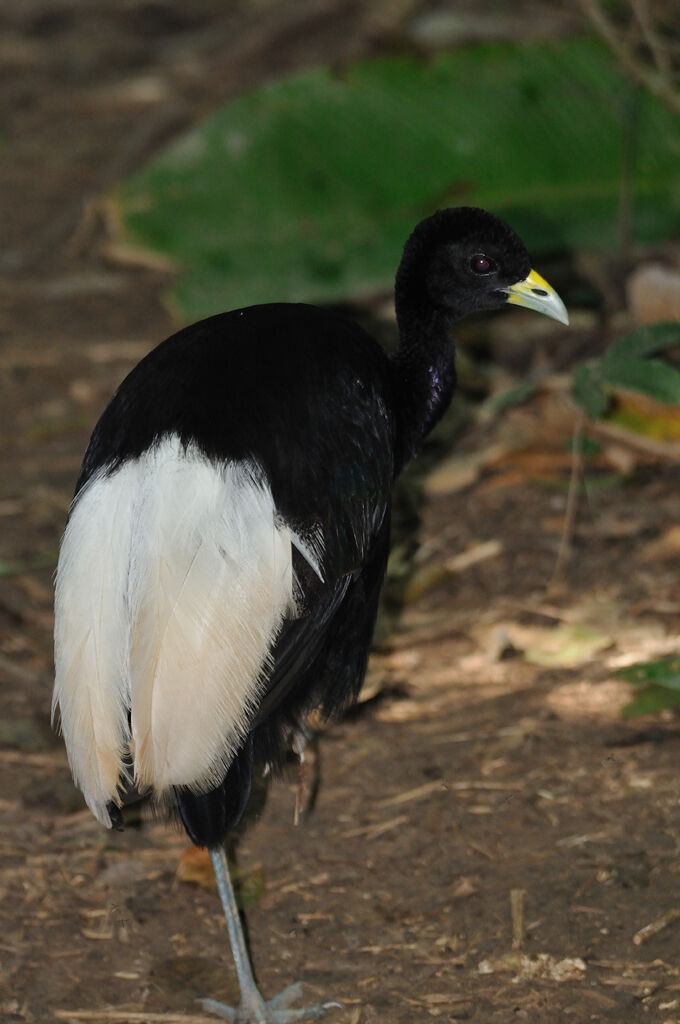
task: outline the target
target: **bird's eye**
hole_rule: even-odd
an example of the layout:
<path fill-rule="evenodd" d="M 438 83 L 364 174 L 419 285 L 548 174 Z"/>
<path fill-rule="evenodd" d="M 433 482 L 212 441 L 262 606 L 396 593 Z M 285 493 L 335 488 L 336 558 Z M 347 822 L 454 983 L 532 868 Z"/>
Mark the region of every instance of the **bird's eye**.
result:
<path fill-rule="evenodd" d="M 478 253 L 471 258 L 470 265 L 473 272 L 480 275 L 487 275 L 496 270 L 496 263 L 489 257 L 482 253 Z"/>

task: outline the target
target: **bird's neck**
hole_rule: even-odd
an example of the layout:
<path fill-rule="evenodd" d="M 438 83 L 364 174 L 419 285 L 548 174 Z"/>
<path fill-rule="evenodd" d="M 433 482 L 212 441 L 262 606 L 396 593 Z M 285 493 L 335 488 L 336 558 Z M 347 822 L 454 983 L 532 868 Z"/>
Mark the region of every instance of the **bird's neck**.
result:
<path fill-rule="evenodd" d="M 405 311 L 397 302 L 397 316 L 401 344 L 392 358 L 392 365 L 397 411 L 400 429 L 401 466 L 418 454 L 427 435 L 443 415 L 451 400 L 456 382 L 455 357 L 452 334 L 454 318 L 444 310 L 419 310 L 411 306 Z"/>

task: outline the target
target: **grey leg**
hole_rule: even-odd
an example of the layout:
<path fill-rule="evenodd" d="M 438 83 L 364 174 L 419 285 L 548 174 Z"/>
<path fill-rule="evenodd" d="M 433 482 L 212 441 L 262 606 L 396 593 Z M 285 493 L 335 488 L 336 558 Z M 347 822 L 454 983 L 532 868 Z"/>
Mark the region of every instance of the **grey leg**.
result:
<path fill-rule="evenodd" d="M 237 1009 L 210 999 L 200 1000 L 203 1009 L 235 1024 L 293 1024 L 298 1021 L 317 1019 L 325 1015 L 327 1009 L 341 1004 L 332 1002 L 299 1010 L 287 1009 L 301 994 L 302 988 L 299 983 L 289 986 L 269 1002 L 265 1002 L 258 988 L 254 977 L 231 881 L 225 851 L 221 846 L 209 850 L 230 938 L 231 948 L 237 972 L 242 1000 Z"/>

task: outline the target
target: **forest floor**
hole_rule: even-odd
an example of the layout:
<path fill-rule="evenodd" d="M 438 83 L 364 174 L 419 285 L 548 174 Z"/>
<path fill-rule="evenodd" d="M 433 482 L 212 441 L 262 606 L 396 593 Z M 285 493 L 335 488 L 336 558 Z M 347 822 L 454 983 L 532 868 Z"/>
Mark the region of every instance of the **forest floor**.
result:
<path fill-rule="evenodd" d="M 308 1001 L 339 1000 L 327 1020 L 341 1024 L 428 1021 L 680 1021 L 680 784 L 677 771 L 680 731 L 672 715 L 633 720 L 620 717 L 630 689 L 614 674 L 619 666 L 678 650 L 678 466 L 607 438 L 583 471 L 568 558 L 557 565 L 573 462 L 567 446 L 579 420 L 561 376 L 578 353 L 597 352 L 606 339 L 596 315 L 577 311 L 570 333 L 514 311 L 465 330 L 518 366 L 546 362 L 550 384 L 535 400 L 496 419 L 473 414 L 457 448 L 413 487 L 421 501 L 401 616 L 383 620 L 362 703 L 344 720 L 321 729 L 310 768 L 317 784 L 314 804 L 294 828 L 297 778 L 273 786 L 237 852 L 255 966 L 266 995 L 299 978 Z M 112 260 L 97 200 L 174 133 L 227 98 L 273 74 L 324 60 L 344 61 L 390 48 L 405 21 L 429 5 L 316 0 L 312 3 L 138 3 L 0 2 L 2 281 L 0 285 L 2 472 L 0 479 L 0 1021 L 207 1022 L 196 1001 L 201 995 L 233 1001 L 238 997 L 223 920 L 206 865 L 177 830 L 153 821 L 113 834 L 96 824 L 71 782 L 61 741 L 50 733 L 52 575 L 58 542 L 88 434 L 111 392 L 136 361 L 174 328 L 160 297 L 168 279 L 158 270 Z"/>

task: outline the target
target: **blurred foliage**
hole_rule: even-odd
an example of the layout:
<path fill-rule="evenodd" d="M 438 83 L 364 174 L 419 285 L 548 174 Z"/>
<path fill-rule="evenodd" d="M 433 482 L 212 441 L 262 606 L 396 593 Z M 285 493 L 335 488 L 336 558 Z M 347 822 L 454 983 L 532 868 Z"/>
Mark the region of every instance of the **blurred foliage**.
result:
<path fill-rule="evenodd" d="M 625 74 L 648 90 L 676 114 L 680 113 L 680 23 L 677 0 L 607 0 L 603 3 L 598 0 L 579 0 L 580 5 L 593 27 L 610 48 Z"/>
<path fill-rule="evenodd" d="M 572 435 L 566 445 L 567 450 L 573 453 L 576 452 L 584 459 L 592 458 L 598 456 L 602 453 L 602 445 L 593 439 L 585 436 Z"/>
<path fill-rule="evenodd" d="M 663 323 L 638 329 L 614 341 L 606 350 L 599 360 L 587 362 L 577 367 L 572 378 L 572 397 L 593 421 L 603 417 L 610 411 L 613 391 L 620 390 L 637 392 L 659 403 L 680 405 L 680 371 L 667 361 L 652 357 L 657 353 L 680 346 L 680 323 Z"/>
<path fill-rule="evenodd" d="M 120 189 L 118 200 L 126 241 L 164 253 L 183 272 L 174 293 L 181 315 L 193 318 L 258 301 L 283 300 L 330 301 L 374 292 L 390 287 L 404 240 L 415 223 L 438 207 L 462 204 L 487 206 L 509 219 L 535 254 L 572 247 L 614 247 L 623 235 L 639 242 L 665 238 L 680 230 L 680 123 L 654 97 L 630 85 L 608 50 L 590 39 L 575 39 L 550 43 L 491 44 L 440 54 L 426 63 L 407 56 L 363 62 L 336 73 L 326 67 L 269 84 L 232 102 L 180 139 Z M 627 196 L 624 231 L 621 196 Z"/>
<path fill-rule="evenodd" d="M 600 358 L 579 364 L 571 375 L 571 392 L 573 399 L 592 421 L 605 419 L 636 433 L 661 440 L 677 440 L 680 436 L 680 370 L 670 362 L 652 356 L 673 349 L 680 349 L 680 322 L 667 322 L 641 327 L 613 341 Z M 483 404 L 483 413 L 494 416 L 531 400 L 541 389 L 538 382 L 523 382 L 490 396 Z M 590 439 L 581 437 L 578 445 L 582 455 L 590 455 L 599 452 L 599 445 Z"/>
<path fill-rule="evenodd" d="M 483 404 L 484 413 L 490 416 L 500 415 L 507 410 L 531 400 L 540 390 L 539 384 L 532 382 L 523 382 L 510 388 L 491 395 Z"/>
<path fill-rule="evenodd" d="M 643 715 L 680 706 L 680 657 L 676 656 L 639 664 L 621 670 L 617 673 L 636 690 L 634 700 L 623 709 L 623 714 L 627 716 Z"/>
<path fill-rule="evenodd" d="M 680 371 L 670 363 L 653 357 L 658 353 L 680 346 L 680 323 L 663 323 L 638 329 L 614 341 L 598 361 L 585 363 L 577 368 L 572 379 L 572 396 L 592 420 L 606 417 L 638 433 L 653 437 L 672 436 L 677 425 L 677 409 L 680 405 Z M 641 715 L 680 707 L 680 658 L 674 657 L 635 665 L 620 671 L 619 675 L 636 689 L 635 699 L 622 710 L 625 716 Z M 635 392 L 667 408 L 653 413 L 649 407 L 636 408 L 634 403 L 620 401 L 613 405 L 613 392 L 621 390 Z"/>
<path fill-rule="evenodd" d="M 9 560 L 0 558 L 0 577 L 21 575 L 31 570 L 57 566 L 58 551 L 55 550 L 20 560 Z"/>

